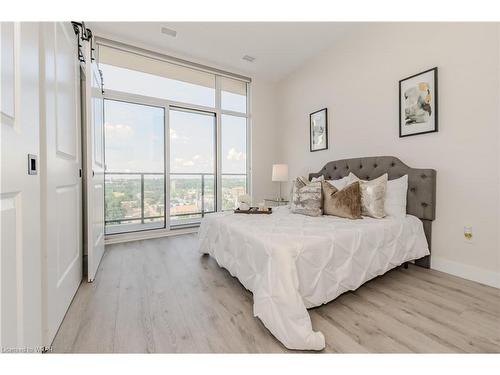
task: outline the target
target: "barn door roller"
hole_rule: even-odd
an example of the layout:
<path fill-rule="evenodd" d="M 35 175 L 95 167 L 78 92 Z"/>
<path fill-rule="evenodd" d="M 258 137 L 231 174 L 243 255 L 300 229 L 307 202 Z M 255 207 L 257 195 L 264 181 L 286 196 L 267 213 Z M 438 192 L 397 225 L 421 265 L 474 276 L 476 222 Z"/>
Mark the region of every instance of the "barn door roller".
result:
<path fill-rule="evenodd" d="M 85 59 L 82 48 L 82 42 L 85 41 L 90 43 L 91 53 L 91 61 L 95 61 L 95 44 L 92 32 L 89 28 L 86 27 L 84 22 L 78 22 L 72 21 L 73 30 L 77 36 L 78 53 L 78 57 L 79 61 L 85 63 Z"/>

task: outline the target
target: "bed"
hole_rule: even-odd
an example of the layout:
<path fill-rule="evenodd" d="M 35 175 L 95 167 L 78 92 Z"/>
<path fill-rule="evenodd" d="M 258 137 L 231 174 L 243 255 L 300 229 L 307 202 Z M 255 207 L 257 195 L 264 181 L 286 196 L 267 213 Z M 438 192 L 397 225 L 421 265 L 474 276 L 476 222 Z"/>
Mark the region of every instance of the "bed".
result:
<path fill-rule="evenodd" d="M 258 317 L 274 336 L 289 349 L 320 350 L 325 347 L 325 338 L 321 332 L 314 331 L 307 309 L 327 303 L 346 291 L 355 290 L 364 283 L 406 262 L 413 261 L 419 266 L 430 267 L 431 223 L 435 216 L 435 196 L 436 174 L 435 170 L 410 168 L 398 159 L 390 156 L 340 160 L 327 163 L 318 173 L 310 173 L 309 178 L 323 176 L 327 179 L 339 179 L 352 172 L 362 179 L 372 180 L 387 172 L 391 180 L 408 174 L 407 216 L 399 219 L 394 218 L 351 220 L 330 216 L 312 217 L 290 213 L 288 207 L 277 207 L 272 215 L 236 215 L 228 212 L 209 214 L 202 221 L 199 232 L 200 252 L 213 256 L 220 266 L 225 268 L 253 293 L 254 303 L 254 316 Z"/>

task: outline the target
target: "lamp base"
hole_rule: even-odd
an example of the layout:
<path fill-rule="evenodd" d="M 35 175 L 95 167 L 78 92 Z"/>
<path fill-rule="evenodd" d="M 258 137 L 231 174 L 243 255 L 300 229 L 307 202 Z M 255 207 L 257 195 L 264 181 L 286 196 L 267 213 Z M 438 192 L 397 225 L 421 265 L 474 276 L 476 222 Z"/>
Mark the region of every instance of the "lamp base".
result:
<path fill-rule="evenodd" d="M 284 199 L 281 194 L 281 186 L 282 182 L 279 182 L 279 194 L 276 199 L 276 200 L 280 202 L 283 201 L 284 201 Z"/>

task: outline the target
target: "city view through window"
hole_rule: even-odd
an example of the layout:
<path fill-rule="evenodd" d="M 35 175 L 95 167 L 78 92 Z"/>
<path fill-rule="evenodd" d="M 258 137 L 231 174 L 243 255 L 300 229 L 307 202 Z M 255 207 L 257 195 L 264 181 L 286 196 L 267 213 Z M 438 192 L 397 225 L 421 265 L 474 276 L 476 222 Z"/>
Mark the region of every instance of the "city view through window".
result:
<path fill-rule="evenodd" d="M 149 228 L 165 228 L 164 147 L 164 109 L 156 107 L 111 100 L 105 100 L 105 158 L 106 162 L 105 183 L 105 210 L 106 232 L 112 233 Z"/>
<path fill-rule="evenodd" d="M 139 230 L 164 228 L 166 222 L 165 211 L 166 191 L 164 171 L 164 108 L 111 100 L 105 100 L 106 160 L 105 200 L 106 214 L 106 226 L 108 234 Z M 169 208 L 170 222 L 171 226 L 197 223 L 205 213 L 215 212 L 216 206 L 215 143 L 216 119 L 213 113 L 172 109 L 169 113 L 169 151 L 170 161 Z M 221 167 L 221 209 L 226 210 L 234 209 L 237 205 L 238 197 L 246 192 L 246 118 L 223 115 L 221 121 L 221 150 L 222 154 Z"/>
<path fill-rule="evenodd" d="M 214 114 L 197 111 L 189 111 L 178 109 L 174 109 L 169 112 L 170 136 L 170 218 L 172 225 L 199 221 L 203 213 L 215 211 L 216 204 L 215 185 L 215 143 L 216 119 Z"/>

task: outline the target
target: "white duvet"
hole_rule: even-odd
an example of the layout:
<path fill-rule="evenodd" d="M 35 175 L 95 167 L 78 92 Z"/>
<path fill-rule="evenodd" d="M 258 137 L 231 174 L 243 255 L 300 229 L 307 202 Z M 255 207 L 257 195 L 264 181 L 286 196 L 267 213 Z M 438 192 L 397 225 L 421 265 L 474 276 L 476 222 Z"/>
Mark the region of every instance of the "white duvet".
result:
<path fill-rule="evenodd" d="M 325 347 L 325 338 L 321 332 L 314 331 L 307 309 L 329 302 L 348 290 L 354 290 L 367 281 L 405 262 L 423 257 L 429 254 L 422 223 L 418 218 L 410 215 L 400 219 L 374 219 L 350 220 L 331 216 L 311 217 L 290 213 L 288 207 L 279 207 L 270 215 L 251 215 L 227 213 L 208 214 L 202 221 L 199 232 L 200 251 L 214 257 L 220 266 L 225 268 L 253 293 L 254 303 L 254 316 L 259 317 L 265 326 L 289 349 L 320 350 Z"/>

